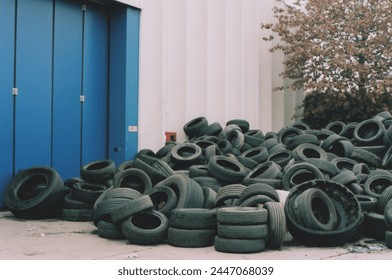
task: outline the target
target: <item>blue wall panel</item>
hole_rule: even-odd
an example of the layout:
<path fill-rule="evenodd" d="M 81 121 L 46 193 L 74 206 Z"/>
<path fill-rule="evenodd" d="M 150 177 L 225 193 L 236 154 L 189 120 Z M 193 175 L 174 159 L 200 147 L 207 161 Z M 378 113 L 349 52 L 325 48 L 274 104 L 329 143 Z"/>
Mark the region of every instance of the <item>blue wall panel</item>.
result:
<path fill-rule="evenodd" d="M 81 4 L 77 2 L 66 0 L 55 0 L 54 42 L 53 73 L 53 128 L 52 165 L 64 179 L 72 177 L 79 176 L 81 163 L 80 164 L 81 114 L 81 106 L 80 101 L 82 77 L 81 73 L 82 69 L 82 13 Z"/>
<path fill-rule="evenodd" d="M 85 98 L 83 105 L 83 117 L 82 154 L 82 165 L 94 160 L 107 158 L 108 136 L 108 81 L 109 73 L 108 69 L 109 59 L 109 23 L 108 14 L 104 6 L 90 3 L 87 7 L 85 15 L 84 52 L 84 74 L 83 91 Z"/>
<path fill-rule="evenodd" d="M 52 100 L 51 95 L 52 69 L 52 10 L 53 4 L 51 0 L 32 1 L 30 0 L 19 0 L 17 8 L 17 35 L 16 58 L 16 84 L 19 89 L 19 94 L 16 99 L 16 121 L 15 125 L 16 129 L 15 138 L 16 147 L 15 152 L 15 170 L 23 169 L 38 165 L 51 165 L 51 104 Z"/>
<path fill-rule="evenodd" d="M 139 55 L 139 24 L 140 10 L 135 9 L 128 7 L 119 7 L 113 10 L 111 15 L 110 50 L 110 114 L 109 137 L 109 155 L 117 164 L 126 160 L 133 159 L 138 149 L 138 136 L 137 131 L 129 131 L 129 126 L 138 127 L 138 75 L 139 63 L 138 59 Z"/>
<path fill-rule="evenodd" d="M 9 0 L 5 1 L 3 0 L 0 3 L 0 32 L 1 36 L 0 41 L 0 126 L 1 130 L 0 137 L 0 207 L 4 206 L 3 194 L 5 189 L 13 175 L 13 97 L 11 93 L 14 77 L 14 30 L 15 0 Z"/>
<path fill-rule="evenodd" d="M 128 122 L 127 126 L 129 125 L 138 126 L 138 97 L 139 83 L 138 85 L 139 77 L 139 41 L 140 19 L 140 10 L 128 7 L 127 10 L 127 34 L 126 39 L 127 43 L 126 70 L 126 100 L 127 108 L 125 118 Z M 128 131 L 126 138 L 126 154 L 127 158 L 133 157 L 136 153 L 138 149 L 138 133 Z"/>

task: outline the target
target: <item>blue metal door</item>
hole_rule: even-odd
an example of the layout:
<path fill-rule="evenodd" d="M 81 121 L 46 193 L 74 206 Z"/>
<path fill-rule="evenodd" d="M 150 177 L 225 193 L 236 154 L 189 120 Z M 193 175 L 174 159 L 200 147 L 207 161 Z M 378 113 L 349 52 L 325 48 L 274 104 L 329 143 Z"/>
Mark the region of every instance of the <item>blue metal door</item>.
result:
<path fill-rule="evenodd" d="M 121 160 L 129 158 L 137 152 L 137 133 L 125 134 L 126 126 L 137 126 L 137 93 L 138 65 L 134 58 L 138 56 L 138 30 L 139 11 L 117 4 L 116 11 L 121 11 L 121 20 L 117 22 L 112 8 L 92 1 L 70 0 L 0 0 L 0 126 L 2 130 L 0 136 L 0 207 L 4 206 L 3 193 L 8 183 L 19 170 L 37 166 L 52 166 L 57 170 L 62 178 L 66 179 L 80 175 L 80 167 L 91 161 L 117 156 L 117 163 Z M 114 82 L 119 86 L 111 89 L 112 94 L 120 99 L 109 106 L 109 72 L 122 78 Z M 123 51 L 110 63 L 109 49 L 122 45 Z M 112 127 L 120 127 L 119 131 L 111 136 L 114 145 L 109 144 L 109 122 Z M 120 146 L 118 143 L 126 143 L 127 149 L 113 149 Z M 117 67 L 123 58 L 127 58 L 123 67 Z M 118 106 L 122 106 L 121 114 L 112 114 L 117 111 Z"/>
<path fill-rule="evenodd" d="M 82 165 L 94 160 L 108 158 L 107 146 L 108 140 L 108 107 L 109 47 L 109 18 L 108 13 L 104 6 L 97 4 L 90 3 L 86 8 L 84 12 L 83 74 L 83 93 L 84 101 L 82 104 L 82 144 L 81 157 Z"/>
<path fill-rule="evenodd" d="M 52 78 L 52 40 L 53 2 L 49 0 L 34 1 L 28 0 L 18 0 L 16 8 L 16 59 L 15 84 L 18 89 L 18 94 L 15 99 L 15 137 L 14 142 L 15 148 L 14 167 L 15 173 L 19 170 L 39 165 L 51 165 L 52 89 L 51 90 Z"/>
<path fill-rule="evenodd" d="M 82 91 L 82 63 L 83 17 L 82 4 L 78 1 L 60 0 L 56 0 L 54 8 L 54 42 L 53 46 L 54 50 L 53 63 L 53 124 L 52 165 L 60 174 L 64 178 L 68 178 L 79 175 L 81 162 L 80 152 L 81 148 L 81 105 L 80 98 Z"/>

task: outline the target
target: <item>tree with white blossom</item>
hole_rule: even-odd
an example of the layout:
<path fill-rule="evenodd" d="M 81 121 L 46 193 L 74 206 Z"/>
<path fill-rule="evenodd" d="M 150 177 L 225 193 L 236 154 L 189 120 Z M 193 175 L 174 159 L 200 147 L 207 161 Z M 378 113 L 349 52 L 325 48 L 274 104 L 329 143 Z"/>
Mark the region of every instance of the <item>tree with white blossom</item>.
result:
<path fill-rule="evenodd" d="M 274 40 L 274 34 L 278 34 L 279 42 L 272 46 L 271 51 L 282 51 L 285 56 L 283 78 L 289 79 L 291 90 L 303 89 L 306 94 L 303 104 L 303 120 L 313 127 L 318 128 L 325 126 L 329 121 L 340 120 L 345 122 L 360 121 L 370 117 L 381 111 L 392 109 L 392 99 L 391 95 L 392 79 L 392 0 L 301 0 L 296 0 L 283 8 L 274 7 L 273 11 L 276 23 L 262 23 L 262 29 L 271 31 L 270 36 L 263 38 L 268 41 Z"/>

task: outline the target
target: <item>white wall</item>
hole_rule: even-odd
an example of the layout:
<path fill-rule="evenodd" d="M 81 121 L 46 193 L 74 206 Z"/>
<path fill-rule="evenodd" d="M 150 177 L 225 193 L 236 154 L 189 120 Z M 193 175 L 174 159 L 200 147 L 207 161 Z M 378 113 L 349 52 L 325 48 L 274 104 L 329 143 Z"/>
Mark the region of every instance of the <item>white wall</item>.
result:
<path fill-rule="evenodd" d="M 195 117 L 205 116 L 210 123 L 219 122 L 223 127 L 229 119 L 240 118 L 248 120 L 252 128 L 260 129 L 264 132 L 277 130 L 291 122 L 296 99 L 288 93 L 272 92 L 272 88 L 284 84 L 279 75 L 283 68 L 282 55 L 269 52 L 271 44 L 262 40 L 263 32 L 260 27 L 261 22 L 269 22 L 273 21 L 272 6 L 282 4 L 275 0 L 143 0 L 142 5 L 140 39 L 139 125 L 139 149 L 149 148 L 155 151 L 164 145 L 166 131 L 177 132 L 177 140 L 181 142 L 186 139 L 183 130 L 184 124 Z"/>

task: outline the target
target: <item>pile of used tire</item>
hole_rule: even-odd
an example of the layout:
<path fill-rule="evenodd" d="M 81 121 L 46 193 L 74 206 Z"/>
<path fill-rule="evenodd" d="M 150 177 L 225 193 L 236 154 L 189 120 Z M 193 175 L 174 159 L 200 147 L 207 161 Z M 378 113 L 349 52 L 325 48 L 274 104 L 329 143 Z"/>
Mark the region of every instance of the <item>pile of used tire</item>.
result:
<path fill-rule="evenodd" d="M 149 149 L 140 150 L 134 159 L 126 161 L 117 166 L 110 160 L 98 160 L 82 167 L 80 177 L 62 181 L 54 169 L 47 167 L 36 167 L 19 172 L 7 189 L 5 200 L 7 206 L 14 215 L 23 218 L 43 218 L 61 215 L 65 220 L 80 221 L 92 220 L 100 237 L 114 239 L 123 239 L 135 244 L 157 244 L 166 242 L 172 246 L 185 247 L 214 246 L 217 251 L 233 253 L 248 253 L 281 248 L 288 230 L 294 239 L 307 246 L 340 246 L 352 240 L 367 237 L 385 241 L 391 248 L 392 221 L 392 116 L 389 112 L 382 112 L 371 118 L 359 123 L 332 122 L 322 130 L 310 129 L 305 123 L 297 122 L 276 132 L 265 133 L 257 129 L 251 129 L 247 120 L 237 119 L 229 120 L 223 128 L 219 123 L 209 123 L 205 117 L 198 117 L 185 124 L 183 128 L 188 140 L 183 143 L 169 142 L 155 152 Z"/>

